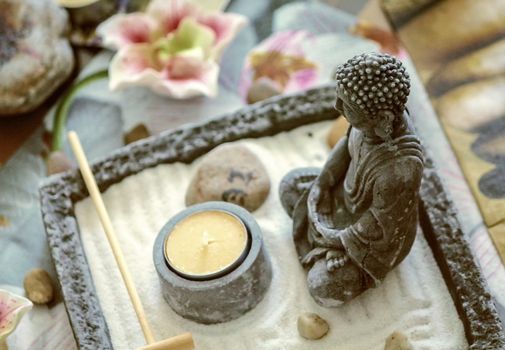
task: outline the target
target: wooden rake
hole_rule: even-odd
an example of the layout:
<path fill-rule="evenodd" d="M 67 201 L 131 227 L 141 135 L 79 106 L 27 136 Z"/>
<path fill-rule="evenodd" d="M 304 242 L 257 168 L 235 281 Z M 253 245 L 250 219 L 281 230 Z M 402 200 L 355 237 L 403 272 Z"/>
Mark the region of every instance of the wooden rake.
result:
<path fill-rule="evenodd" d="M 141 302 L 117 239 L 117 236 L 113 228 L 112 224 L 101 195 L 80 142 L 78 136 L 75 132 L 71 131 L 68 135 L 69 142 L 79 166 L 81 173 L 102 225 L 113 253 L 115 259 L 135 311 L 146 341 L 147 345 L 137 350 L 194 350 L 194 343 L 191 333 L 186 333 L 160 341 L 156 342 L 154 338 Z"/>

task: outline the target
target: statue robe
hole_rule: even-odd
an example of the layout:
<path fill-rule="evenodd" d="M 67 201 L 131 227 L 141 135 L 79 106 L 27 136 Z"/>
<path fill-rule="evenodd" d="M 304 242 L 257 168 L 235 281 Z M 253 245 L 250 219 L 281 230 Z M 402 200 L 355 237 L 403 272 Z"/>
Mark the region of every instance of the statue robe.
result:
<path fill-rule="evenodd" d="M 415 238 L 418 219 L 418 195 L 423 169 L 423 160 L 422 149 L 416 136 L 409 132 L 390 141 L 371 148 L 368 153 L 359 159 L 361 132 L 351 129 L 348 136 L 340 142 L 348 142 L 348 147 L 342 147 L 339 152 L 349 151 L 350 161 L 349 167 L 345 176 L 341 176 L 331 188 L 321 188 L 320 192 L 329 192 L 333 198 L 333 206 L 330 213 L 320 215 L 316 218 L 308 216 L 307 203 L 310 191 L 319 184 L 317 177 L 311 189 L 307 189 L 296 204 L 293 215 L 293 234 L 299 257 L 303 261 L 309 253 L 323 258 L 331 248 L 316 246 L 313 237 L 318 234 L 313 225 L 314 220 L 318 220 L 327 227 L 342 229 L 339 236 L 347 256 L 367 274 L 376 285 L 382 281 L 386 274 L 408 254 Z M 344 155 L 332 159 L 346 159 Z M 330 163 L 325 168 L 332 168 Z"/>

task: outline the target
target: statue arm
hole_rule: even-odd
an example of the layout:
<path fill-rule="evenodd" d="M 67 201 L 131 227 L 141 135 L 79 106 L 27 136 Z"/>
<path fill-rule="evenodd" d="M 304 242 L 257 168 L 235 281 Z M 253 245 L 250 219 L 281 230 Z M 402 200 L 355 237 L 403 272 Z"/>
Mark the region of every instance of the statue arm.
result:
<path fill-rule="evenodd" d="M 314 223 L 314 226 L 319 235 L 314 237 L 314 240 L 319 247 L 333 248 L 339 250 L 344 249 L 344 245 L 342 241 L 342 237 L 352 235 L 358 235 L 361 237 L 371 241 L 380 239 L 383 235 L 383 230 L 375 216 L 373 215 L 371 210 L 367 210 L 360 218 L 357 222 L 343 229 L 334 229 L 326 227 L 318 223 Z"/>
<path fill-rule="evenodd" d="M 345 175 L 351 159 L 349 154 L 348 145 L 348 136 L 344 136 L 336 145 L 331 152 L 319 175 L 311 186 L 308 201 L 308 211 L 309 217 L 313 217 L 317 216 L 317 207 L 330 207 L 327 205 L 323 205 L 330 200 L 329 196 L 330 192 L 329 189 L 335 186 Z"/>
<path fill-rule="evenodd" d="M 395 217 L 401 208 L 401 204 L 406 196 L 404 182 L 402 179 L 395 176 L 396 172 L 393 168 L 385 174 L 376 179 L 373 189 L 373 195 L 372 204 L 368 210 L 364 213 L 356 223 L 352 225 L 356 233 L 365 239 L 373 241 L 380 239 L 384 236 L 384 230 L 379 222 L 382 216 L 390 216 Z"/>
<path fill-rule="evenodd" d="M 420 176 L 417 176 L 415 171 L 409 171 L 407 167 L 402 168 L 401 164 L 395 166 L 389 167 L 387 172 L 377 178 L 373 188 L 373 197 L 372 204 L 368 210 L 353 224 L 347 230 L 352 231 L 362 239 L 370 241 L 375 241 L 383 239 L 385 235 L 392 233 L 398 227 L 402 225 L 406 215 L 406 212 L 410 212 L 411 206 L 417 203 L 416 194 L 419 188 Z"/>
<path fill-rule="evenodd" d="M 335 229 L 326 227 L 318 220 L 314 220 L 313 224 L 315 229 L 320 235 L 314 238 L 316 242 L 319 246 L 328 247 L 333 247 L 337 249 L 343 247 L 342 240 L 346 237 L 358 235 L 362 240 L 372 241 L 381 240 L 384 236 L 384 222 L 390 222 L 393 226 L 400 215 L 403 213 L 404 208 L 412 197 L 412 193 L 411 188 L 416 187 L 410 185 L 410 180 L 394 175 L 399 173 L 393 168 L 391 170 L 376 179 L 373 189 L 373 197 L 371 206 L 361 216 L 355 223 L 343 229 Z"/>
<path fill-rule="evenodd" d="M 345 175 L 348 168 L 351 160 L 348 148 L 348 135 L 342 137 L 332 150 L 325 164 L 322 169 L 321 174 L 318 179 L 319 184 L 324 187 L 329 186 L 333 186 Z"/>

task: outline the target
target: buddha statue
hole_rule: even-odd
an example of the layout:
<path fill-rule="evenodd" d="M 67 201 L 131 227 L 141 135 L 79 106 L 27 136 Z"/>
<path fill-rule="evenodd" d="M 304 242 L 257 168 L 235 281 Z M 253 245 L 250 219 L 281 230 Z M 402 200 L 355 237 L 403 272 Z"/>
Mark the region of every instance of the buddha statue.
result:
<path fill-rule="evenodd" d="M 423 172 L 423 152 L 419 140 L 416 136 L 405 106 L 408 98 L 410 86 L 409 77 L 400 61 L 386 54 L 367 53 L 354 57 L 338 68 L 336 75 L 336 110 L 351 123 L 347 134 L 335 145 L 322 169 L 316 168 L 302 168 L 291 171 L 282 179 L 279 190 L 283 207 L 293 220 L 293 238 L 302 265 L 308 270 L 307 281 L 310 293 L 317 303 L 326 307 L 337 306 L 357 296 L 369 288 L 378 286 L 388 273 L 404 259 L 413 245 L 418 225 L 418 194 Z"/>

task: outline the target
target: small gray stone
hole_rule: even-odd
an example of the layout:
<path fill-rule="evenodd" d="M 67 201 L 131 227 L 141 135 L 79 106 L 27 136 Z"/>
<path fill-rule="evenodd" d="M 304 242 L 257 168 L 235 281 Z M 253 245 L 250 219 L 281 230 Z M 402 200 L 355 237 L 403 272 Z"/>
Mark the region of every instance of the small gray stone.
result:
<path fill-rule="evenodd" d="M 124 134 L 123 139 L 125 144 L 129 144 L 148 137 L 150 136 L 150 133 L 145 124 L 141 123 L 139 124 L 138 124 L 133 128 L 131 130 Z"/>
<path fill-rule="evenodd" d="M 239 205 L 252 212 L 260 207 L 266 199 L 270 190 L 270 180 L 267 172 L 264 166 L 257 156 L 253 153 L 245 146 L 225 144 L 217 148 L 204 157 L 195 174 L 188 188 L 186 195 L 186 206 L 209 201 L 223 201 L 233 203 Z"/>
<path fill-rule="evenodd" d="M 395 330 L 386 340 L 384 350 L 413 350 L 413 348 L 411 344 L 406 335 L 405 336 L 402 332 L 396 331 Z"/>
<path fill-rule="evenodd" d="M 67 11 L 69 12 L 71 21 L 73 25 L 73 30 L 75 27 L 80 28 L 88 29 L 96 26 L 108 18 L 116 13 L 118 9 L 118 2 L 114 0 L 99 0 L 83 6 L 78 7 L 72 6 L 68 6 Z"/>
<path fill-rule="evenodd" d="M 0 114 L 10 115 L 28 112 L 36 108 L 60 86 L 69 76 L 72 71 L 74 63 L 74 57 L 69 42 L 63 35 L 67 29 L 68 16 L 65 11 L 57 6 L 54 0 L 3 0 L 0 4 Z"/>
<path fill-rule="evenodd" d="M 282 92 L 273 81 L 267 78 L 261 78 L 253 82 L 248 92 L 247 99 L 247 103 L 252 104 L 274 96 L 278 95 Z"/>
<path fill-rule="evenodd" d="M 47 168 L 47 174 L 50 175 L 66 171 L 73 168 L 73 164 L 63 151 L 55 151 L 51 152 L 47 160 L 46 166 Z"/>
<path fill-rule="evenodd" d="M 326 320 L 325 320 L 318 315 L 314 313 L 305 313 L 299 316 L 297 324 L 299 334 L 304 338 L 311 340 L 315 340 L 319 339 L 323 337 L 327 334 L 329 330 L 329 326 Z"/>

